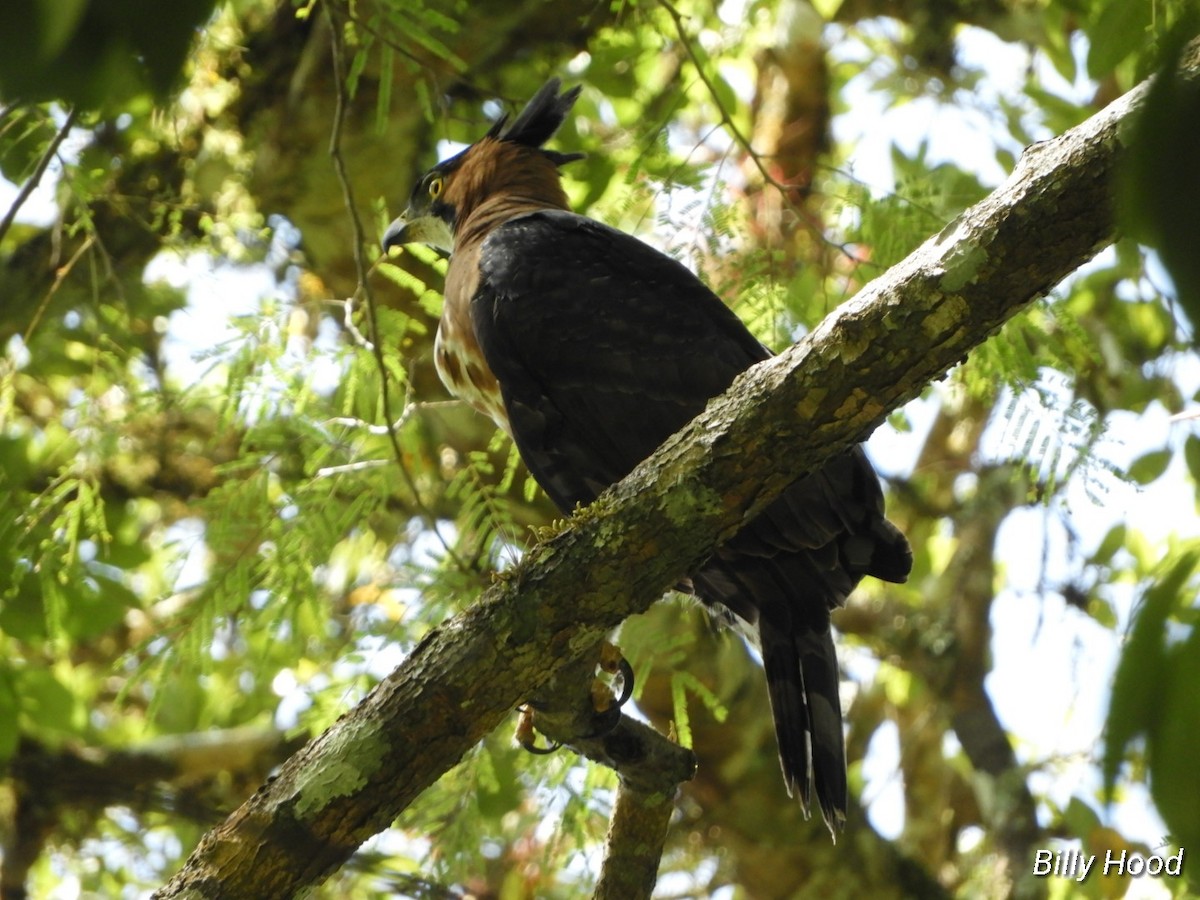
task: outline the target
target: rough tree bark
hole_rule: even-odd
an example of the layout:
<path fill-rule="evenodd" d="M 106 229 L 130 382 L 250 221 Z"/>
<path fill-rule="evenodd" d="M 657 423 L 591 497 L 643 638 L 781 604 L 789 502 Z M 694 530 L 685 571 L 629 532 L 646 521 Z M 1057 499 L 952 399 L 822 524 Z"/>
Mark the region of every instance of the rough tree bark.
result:
<path fill-rule="evenodd" d="M 1045 293 L 1114 238 L 1113 180 L 1123 150 L 1118 130 L 1145 93 L 1144 84 L 1062 137 L 1031 147 L 1008 182 L 838 309 L 799 344 L 744 374 L 729 391 L 552 539 L 538 546 L 469 608 L 430 634 L 365 700 L 288 761 L 278 775 L 201 841 L 186 865 L 155 897 L 289 897 L 328 876 L 536 690 L 591 648 L 626 617 L 645 608 L 787 485 L 870 432 L 891 411 L 945 373 L 1031 301 Z"/>

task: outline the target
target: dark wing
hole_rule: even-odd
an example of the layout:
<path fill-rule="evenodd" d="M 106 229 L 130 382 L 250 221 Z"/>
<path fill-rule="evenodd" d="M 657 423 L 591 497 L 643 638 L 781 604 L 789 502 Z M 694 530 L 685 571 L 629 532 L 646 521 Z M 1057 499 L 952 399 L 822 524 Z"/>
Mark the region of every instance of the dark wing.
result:
<path fill-rule="evenodd" d="M 703 409 L 706 400 L 724 391 L 736 375 L 769 354 L 727 307 L 682 265 L 628 235 L 581 216 L 560 210 L 523 215 L 497 228 L 482 245 L 479 285 L 472 303 L 473 324 L 485 357 L 499 382 L 515 440 L 530 471 L 562 510 L 569 512 L 577 502 L 586 503 L 627 473 Z"/>
<path fill-rule="evenodd" d="M 725 390 L 739 373 L 770 355 L 728 308 L 684 266 L 634 238 L 589 219 L 564 211 L 541 211 L 517 217 L 498 227 L 483 243 L 471 317 L 486 360 L 499 381 L 512 434 L 531 473 L 564 512 L 589 501 L 626 474 L 702 410 L 709 399 Z M 862 451 L 856 447 L 796 484 L 717 552 L 692 579 L 698 593 L 707 603 L 720 603 L 757 628 L 769 685 L 785 779 L 807 804 L 814 776 L 820 804 L 831 827 L 844 816 L 846 788 L 837 667 L 829 624 L 830 610 L 841 603 L 864 573 L 902 581 L 912 560 L 903 536 L 885 519 L 879 481 Z"/>

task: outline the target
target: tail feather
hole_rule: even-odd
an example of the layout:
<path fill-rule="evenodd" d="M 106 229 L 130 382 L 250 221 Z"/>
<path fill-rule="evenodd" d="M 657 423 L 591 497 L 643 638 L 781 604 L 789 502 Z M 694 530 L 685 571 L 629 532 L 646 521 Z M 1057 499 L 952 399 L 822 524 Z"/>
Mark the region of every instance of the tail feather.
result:
<path fill-rule="evenodd" d="M 832 634 L 827 630 L 821 634 L 809 632 L 792 635 L 799 649 L 800 665 L 812 729 L 812 771 L 818 800 L 826 823 L 835 837 L 845 824 L 848 791 L 846 768 L 846 756 L 840 697 L 840 680 Z"/>
<path fill-rule="evenodd" d="M 834 458 L 816 473 L 797 482 L 718 550 L 690 581 L 704 602 L 730 611 L 752 632 L 755 628 L 764 663 L 784 780 L 790 795 L 798 797 L 808 815 L 814 791 L 823 816 L 835 838 L 845 823 L 848 794 L 837 663 L 829 614 L 841 605 L 865 574 L 900 583 L 912 568 L 912 553 L 902 533 L 883 516 L 883 497 L 879 481 L 860 446 Z"/>
<path fill-rule="evenodd" d="M 765 626 L 760 626 L 760 641 L 766 678 L 774 721 L 780 762 L 789 796 L 798 796 L 807 818 L 809 812 L 811 793 L 812 747 L 810 735 L 812 727 L 799 656 L 793 643 L 786 635 L 774 632 Z"/>
<path fill-rule="evenodd" d="M 808 630 L 790 633 L 774 628 L 765 618 L 759 621 L 760 641 L 784 780 L 790 795 L 798 796 L 807 817 L 811 807 L 811 798 L 814 787 L 823 818 L 835 837 L 845 824 L 847 788 L 844 738 L 842 728 L 838 670 L 832 636 L 828 630 L 821 634 Z"/>

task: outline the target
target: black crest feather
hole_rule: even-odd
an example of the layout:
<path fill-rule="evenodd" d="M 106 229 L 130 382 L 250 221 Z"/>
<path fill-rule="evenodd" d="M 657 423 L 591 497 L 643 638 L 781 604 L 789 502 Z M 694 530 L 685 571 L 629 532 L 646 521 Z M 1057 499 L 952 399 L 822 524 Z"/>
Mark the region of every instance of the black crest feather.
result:
<path fill-rule="evenodd" d="M 561 79 L 551 78 L 529 101 L 513 123 L 506 130 L 507 115 L 503 116 L 494 123 L 487 133 L 488 137 L 533 148 L 539 148 L 550 139 L 562 124 L 582 89 L 578 85 L 559 95 Z M 543 150 L 546 156 L 559 165 L 584 157 L 583 153 L 564 153 Z"/>

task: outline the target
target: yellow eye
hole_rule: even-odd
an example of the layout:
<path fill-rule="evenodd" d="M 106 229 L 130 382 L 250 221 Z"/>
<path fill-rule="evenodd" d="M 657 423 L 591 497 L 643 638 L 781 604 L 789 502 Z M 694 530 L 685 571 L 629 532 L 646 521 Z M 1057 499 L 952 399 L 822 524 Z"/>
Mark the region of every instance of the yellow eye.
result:
<path fill-rule="evenodd" d="M 437 199 L 442 192 L 444 185 L 444 179 L 440 176 L 435 176 L 430 179 L 428 186 L 428 192 L 431 199 Z"/>

